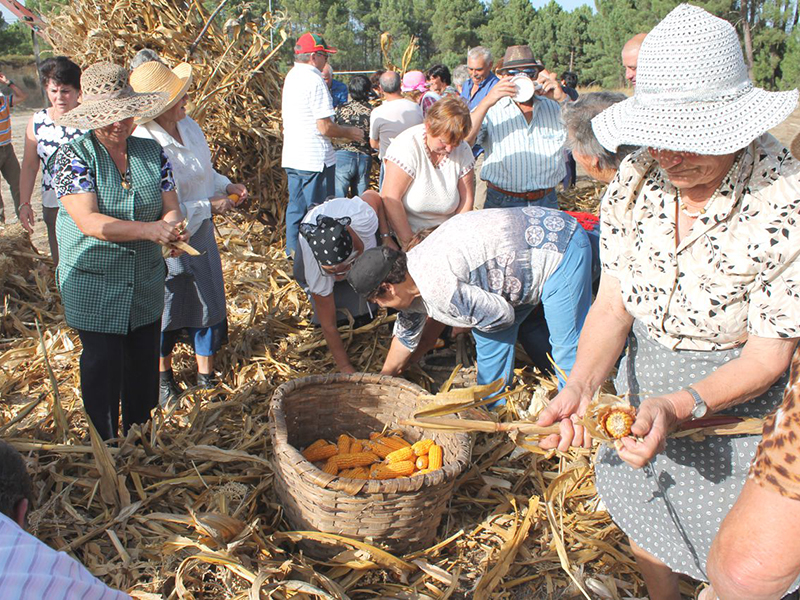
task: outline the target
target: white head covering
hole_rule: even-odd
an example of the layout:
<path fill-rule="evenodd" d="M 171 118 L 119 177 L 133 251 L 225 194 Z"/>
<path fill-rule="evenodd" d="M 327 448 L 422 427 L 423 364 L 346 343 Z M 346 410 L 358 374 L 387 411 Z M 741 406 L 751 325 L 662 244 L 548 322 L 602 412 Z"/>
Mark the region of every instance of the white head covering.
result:
<path fill-rule="evenodd" d="M 754 87 L 748 77 L 738 37 L 733 26 L 700 8 L 687 4 L 681 4 L 669 13 L 644 39 L 638 56 L 637 81 L 633 97 L 608 108 L 592 120 L 593 131 L 602 145 L 613 151 L 620 145 L 633 145 L 710 155 L 730 154 L 746 146 L 753 140 L 788 117 L 797 105 L 799 91 L 770 92 Z"/>

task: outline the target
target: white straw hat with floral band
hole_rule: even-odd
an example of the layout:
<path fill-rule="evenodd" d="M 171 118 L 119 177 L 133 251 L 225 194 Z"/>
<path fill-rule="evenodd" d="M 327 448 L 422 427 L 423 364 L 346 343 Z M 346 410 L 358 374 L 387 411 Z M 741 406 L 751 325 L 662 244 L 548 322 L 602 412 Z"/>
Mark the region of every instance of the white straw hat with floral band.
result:
<path fill-rule="evenodd" d="M 592 120 L 592 127 L 599 142 L 613 152 L 619 145 L 632 145 L 709 155 L 723 155 L 735 152 L 787 118 L 797 106 L 798 91 L 770 92 L 754 87 L 748 76 L 737 34 L 732 25 L 700 8 L 687 4 L 681 4 L 670 12 L 644 39 L 638 56 L 636 88 L 632 98 L 609 107 Z"/>
<path fill-rule="evenodd" d="M 169 102 L 159 113 L 152 115 L 139 117 L 134 121 L 138 124 L 145 123 L 161 115 L 173 107 L 187 93 L 192 81 L 192 66 L 187 63 L 182 63 L 171 69 L 166 65 L 158 61 L 152 61 L 142 64 L 133 70 L 130 76 L 130 84 L 135 91 L 140 93 L 155 92 L 161 92 L 169 94 Z"/>
<path fill-rule="evenodd" d="M 82 104 L 64 114 L 56 121 L 58 125 L 83 129 L 97 129 L 133 117 L 145 117 L 159 114 L 169 101 L 169 95 L 165 93 L 136 93 L 129 83 L 128 71 L 122 67 L 109 62 L 100 62 L 90 66 L 81 74 Z"/>

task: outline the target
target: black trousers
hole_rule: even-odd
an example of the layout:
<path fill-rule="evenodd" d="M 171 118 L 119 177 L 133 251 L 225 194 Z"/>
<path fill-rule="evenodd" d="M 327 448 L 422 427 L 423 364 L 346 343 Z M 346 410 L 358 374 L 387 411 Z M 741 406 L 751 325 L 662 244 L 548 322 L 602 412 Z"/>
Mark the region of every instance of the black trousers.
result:
<path fill-rule="evenodd" d="M 125 335 L 77 330 L 84 348 L 80 360 L 81 388 L 85 410 L 103 440 L 117 437 L 120 401 L 122 405 L 123 434 L 127 434 L 131 425 L 149 421 L 151 410 L 157 405 L 159 389 L 159 360 L 160 320 L 132 331 Z"/>

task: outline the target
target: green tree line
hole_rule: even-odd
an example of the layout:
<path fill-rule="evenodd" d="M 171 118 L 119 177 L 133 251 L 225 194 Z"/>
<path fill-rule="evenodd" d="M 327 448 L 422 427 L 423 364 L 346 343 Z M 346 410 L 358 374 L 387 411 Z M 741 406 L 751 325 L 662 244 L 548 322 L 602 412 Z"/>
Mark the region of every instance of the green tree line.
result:
<path fill-rule="evenodd" d="M 467 50 L 476 45 L 487 46 L 499 59 L 508 45 L 528 44 L 549 69 L 559 72 L 571 70 L 578 74 L 580 84 L 616 88 L 626 85 L 619 54 L 625 41 L 637 32 L 646 32 L 678 4 L 680 0 L 595 0 L 595 11 L 586 5 L 567 12 L 554 1 L 536 10 L 529 0 L 228 0 L 218 18 L 220 27 L 232 19 L 258 20 L 270 10 L 285 13 L 289 19 L 287 29 L 292 42 L 305 31 L 317 31 L 340 50 L 331 62 L 337 70 L 374 70 L 384 65 L 380 44 L 381 33 L 388 32 L 394 37 L 389 60 L 398 65 L 412 35 L 419 41 L 410 68 L 423 69 L 441 62 L 451 68 L 465 62 Z M 788 89 L 800 85 L 800 30 L 797 26 L 800 0 L 694 0 L 695 4 L 732 23 L 739 33 L 752 76 L 757 85 L 770 89 Z M 0 54 L 29 53 L 30 37 L 24 25 L 1 23 L 0 28 Z M 28 5 L 48 16 L 57 14 L 59 7 L 70 0 L 29 0 Z M 222 0 L 203 0 L 204 4 L 211 12 Z M 291 45 L 283 49 L 286 66 L 291 63 Z"/>

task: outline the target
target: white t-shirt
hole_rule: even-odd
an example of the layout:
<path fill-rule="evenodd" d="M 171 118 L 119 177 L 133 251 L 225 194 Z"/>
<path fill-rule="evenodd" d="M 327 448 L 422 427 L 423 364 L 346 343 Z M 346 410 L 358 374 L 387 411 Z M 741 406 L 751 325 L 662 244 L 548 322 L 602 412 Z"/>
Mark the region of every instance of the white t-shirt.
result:
<path fill-rule="evenodd" d="M 379 226 L 378 217 L 373 208 L 357 196 L 352 198 L 335 198 L 327 201 L 311 209 L 303 219 L 303 223 L 316 223 L 318 214 L 333 218 L 350 217 L 351 221 L 350 226 L 363 242 L 365 251 L 377 246 L 375 235 Z M 333 276 L 324 273 L 316 259 L 306 239 L 301 235 L 299 239 L 303 260 L 306 282 L 309 292 L 321 296 L 327 296 L 333 293 L 335 280 Z"/>
<path fill-rule="evenodd" d="M 425 124 L 412 127 L 398 135 L 387 151 L 386 160 L 395 163 L 413 179 L 402 200 L 406 211 L 410 227 L 414 233 L 427 228 L 438 226 L 454 214 L 460 202 L 460 197 L 457 187 L 459 180 L 474 168 L 474 160 L 472 152 L 467 142 L 463 142 L 436 166 L 431 161 L 425 143 Z"/>
<path fill-rule="evenodd" d="M 282 98 L 283 140 L 282 167 L 308 171 L 321 172 L 323 168 L 335 164 L 335 154 L 331 141 L 318 130 L 316 120 L 333 117 L 335 113 L 329 91 L 322 78 L 320 71 L 310 64 L 296 63 L 285 77 Z"/>
<path fill-rule="evenodd" d="M 183 143 L 179 142 L 154 121 L 139 126 L 133 131 L 134 136 L 152 139 L 160 144 L 171 164 L 181 210 L 187 222 L 187 228 L 191 236 L 198 231 L 204 220 L 210 218 L 212 214 L 210 198 L 226 194 L 226 188 L 232 182 L 226 177 L 216 172 L 213 167 L 210 150 L 203 131 L 197 123 L 188 116 L 176 123 Z"/>
<path fill-rule="evenodd" d="M 422 110 L 419 104 L 404 98 L 385 102 L 373 110 L 370 117 L 370 139 L 380 141 L 379 156 L 381 160 L 385 157 L 388 147 L 395 137 L 410 127 L 421 124 L 423 120 Z"/>

